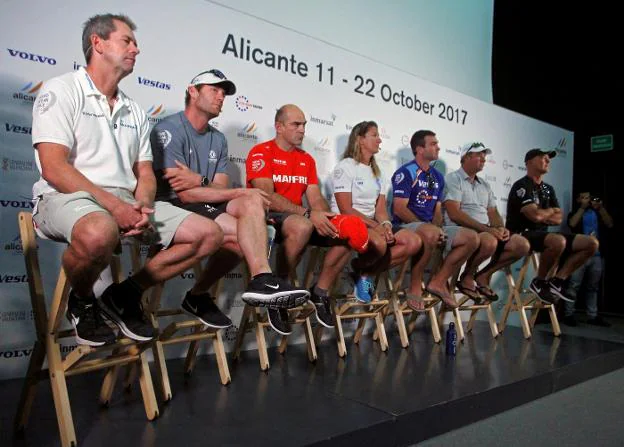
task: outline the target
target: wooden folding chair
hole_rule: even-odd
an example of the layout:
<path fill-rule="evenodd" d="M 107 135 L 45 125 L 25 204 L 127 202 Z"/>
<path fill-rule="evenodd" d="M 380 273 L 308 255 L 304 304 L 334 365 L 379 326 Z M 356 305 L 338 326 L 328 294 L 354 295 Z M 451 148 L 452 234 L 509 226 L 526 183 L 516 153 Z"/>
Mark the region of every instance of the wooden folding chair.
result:
<path fill-rule="evenodd" d="M 269 370 L 270 364 L 264 331 L 270 326 L 266 309 L 245 304 L 241 317 L 236 338 L 233 359 L 239 359 L 245 335 L 251 331 L 255 333 L 261 371 Z M 310 318 L 314 312 L 313 304 L 308 301 L 302 305 L 288 310 L 289 322 L 292 326 L 301 325 L 306 339 L 307 355 L 310 362 L 315 362 L 317 358 L 316 344 Z M 307 290 L 311 285 L 315 269 L 320 255 L 319 247 L 312 247 L 303 281 L 301 282 L 295 277 L 291 275 L 291 282 L 298 286 L 303 285 Z M 282 335 L 278 351 L 281 355 L 286 353 L 289 335 Z M 249 273 L 245 276 L 249 279 Z"/>
<path fill-rule="evenodd" d="M 531 328 L 533 328 L 539 311 L 543 309 L 548 310 L 554 335 L 559 336 L 561 331 L 556 312 L 555 305 L 544 303 L 531 291 L 523 287 L 525 277 L 530 263 L 537 272 L 539 264 L 537 253 L 533 252 L 525 257 L 517 279 L 515 281 L 512 272 L 512 266 L 505 268 L 505 275 L 508 285 L 509 291 L 506 305 L 505 306 L 498 327 L 500 334 L 504 331 L 509 316 L 512 311 L 518 312 L 524 337 L 528 339 L 531 337 Z M 525 312 L 527 310 L 531 310 L 531 319 L 529 321 Z"/>
<path fill-rule="evenodd" d="M 493 310 L 490 302 L 479 304 L 465 304 L 469 301 L 473 299 L 466 295 L 455 289 L 459 275 L 459 271 L 451 280 L 450 288 L 454 291 L 455 297 L 459 296 L 458 302 L 459 307 L 453 310 L 457 333 L 459 342 L 465 338 L 461 315 L 461 311 L 470 311 L 471 313 L 469 321 L 466 329 L 467 333 L 472 331 L 477 314 L 481 310 L 485 310 L 486 312 L 491 331 L 492 337 L 496 338 L 499 333 Z M 446 313 L 449 309 L 445 306 L 441 306 L 438 316 L 440 325 L 442 325 Z"/>
<path fill-rule="evenodd" d="M 425 313 L 429 316 L 432 334 L 436 343 L 441 342 L 441 336 L 439 328 L 438 319 L 435 310 L 435 306 L 441 300 L 425 293 L 423 296 L 425 307 L 422 311 L 418 312 L 407 306 L 407 292 L 402 286 L 406 273 L 411 266 L 411 259 L 408 259 L 398 268 L 399 274 L 392 280 L 390 270 L 396 269 L 390 269 L 380 273 L 377 282 L 384 284 L 387 296 L 388 304 L 383 311 L 384 320 L 391 312 L 394 316 L 403 349 L 409 347 L 409 336 L 415 328 L 416 320 L 420 314 Z M 410 316 L 409 322 L 406 325 L 405 318 L 406 314 Z M 375 341 L 379 335 L 376 330 L 373 336 Z"/>
<path fill-rule="evenodd" d="M 191 375 L 195 365 L 200 341 L 210 338 L 213 342 L 213 346 L 222 385 L 226 385 L 232 382 L 223 341 L 222 330 L 208 327 L 197 318 L 188 317 L 180 308 L 161 309 L 161 299 L 165 284 L 161 283 L 155 286 L 150 294 L 147 306 L 149 316 L 153 325 L 159 332 L 159 336 L 153 343 L 154 360 L 156 364 L 157 377 L 164 401 L 169 401 L 172 397 L 172 393 L 166 363 L 163 346 L 171 344 L 190 342 L 185 360 L 185 375 Z M 187 318 L 169 323 L 164 329 L 160 330 L 159 318 L 184 315 Z M 197 263 L 193 268 L 196 281 L 200 278 L 202 271 L 202 263 Z M 211 290 L 211 296 L 218 297 L 221 280 Z"/>
<path fill-rule="evenodd" d="M 114 378 L 119 366 L 131 364 L 138 364 L 138 375 L 145 409 L 148 420 L 152 420 L 158 416 L 159 412 L 154 392 L 145 350 L 150 347 L 149 342 L 139 343 L 127 338 L 120 338 L 112 345 L 99 347 L 79 346 L 64 357 L 58 340 L 74 336 L 74 330 L 60 330 L 61 322 L 66 312 L 70 286 L 68 282 L 63 268 L 60 269 L 49 316 L 46 309 L 43 285 L 37 251 L 37 244 L 32 221 L 32 214 L 28 212 L 21 212 L 17 215 L 28 277 L 28 282 L 37 337 L 33 350 L 18 406 L 15 422 L 15 431 L 22 431 L 26 427 L 35 395 L 37 382 L 49 376 L 62 446 L 76 446 L 77 444 L 66 380 L 68 376 L 109 368 L 104 380 L 100 395 L 101 402 L 108 405 L 113 390 Z M 115 256 L 111 265 L 114 280 L 121 281 L 121 268 L 119 258 Z M 112 351 L 111 355 L 85 360 L 86 355 L 102 353 L 106 351 Z M 47 374 L 42 368 L 45 358 L 49 363 Z M 133 246 L 133 255 L 138 257 L 137 247 Z"/>

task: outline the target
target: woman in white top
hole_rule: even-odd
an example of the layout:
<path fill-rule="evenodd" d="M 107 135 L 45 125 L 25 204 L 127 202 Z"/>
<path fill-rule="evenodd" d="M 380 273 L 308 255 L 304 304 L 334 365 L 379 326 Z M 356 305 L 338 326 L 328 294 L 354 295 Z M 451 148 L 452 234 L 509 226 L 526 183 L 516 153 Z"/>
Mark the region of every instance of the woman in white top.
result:
<path fill-rule="evenodd" d="M 332 177 L 333 192 L 331 206 L 334 213 L 357 215 L 367 224 L 369 235 L 369 251 L 352 262 L 355 272 L 355 295 L 358 300 L 369 303 L 374 291 L 373 280 L 375 274 L 388 268 L 401 264 L 421 250 L 422 242 L 418 234 L 404 229 L 393 228 L 388 215 L 386 203 L 386 192 L 388 188 L 386 178 L 382 175 L 373 155 L 379 152 L 381 141 L 376 123 L 372 121 L 363 121 L 352 129 L 343 158 L 334 169 Z"/>

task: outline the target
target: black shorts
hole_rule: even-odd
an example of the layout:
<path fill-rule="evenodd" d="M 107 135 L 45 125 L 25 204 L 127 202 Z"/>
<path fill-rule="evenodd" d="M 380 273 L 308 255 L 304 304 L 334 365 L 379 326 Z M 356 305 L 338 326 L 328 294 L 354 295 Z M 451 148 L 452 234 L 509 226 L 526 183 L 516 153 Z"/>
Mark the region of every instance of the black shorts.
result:
<path fill-rule="evenodd" d="M 279 244 L 283 241 L 282 228 L 284 222 L 288 216 L 292 215 L 292 213 L 282 212 L 269 212 L 267 218 L 267 223 L 276 228 L 276 234 L 274 242 Z M 347 244 L 344 239 L 336 239 L 320 235 L 315 229 L 312 233 L 307 245 L 322 247 L 328 247 Z"/>
<path fill-rule="evenodd" d="M 529 241 L 530 245 L 532 251 L 537 252 L 543 252 L 545 248 L 545 238 L 550 234 L 558 234 L 564 237 L 566 241 L 566 248 L 563 253 L 562 258 L 563 258 L 571 251 L 572 247 L 573 241 L 576 235 L 572 233 L 552 233 L 544 231 L 526 231 L 520 234 L 525 237 Z"/>
<path fill-rule="evenodd" d="M 208 218 L 214 220 L 220 215 L 226 213 L 226 210 L 228 202 L 212 203 L 185 203 L 178 199 L 169 200 L 173 205 L 200 215 Z"/>

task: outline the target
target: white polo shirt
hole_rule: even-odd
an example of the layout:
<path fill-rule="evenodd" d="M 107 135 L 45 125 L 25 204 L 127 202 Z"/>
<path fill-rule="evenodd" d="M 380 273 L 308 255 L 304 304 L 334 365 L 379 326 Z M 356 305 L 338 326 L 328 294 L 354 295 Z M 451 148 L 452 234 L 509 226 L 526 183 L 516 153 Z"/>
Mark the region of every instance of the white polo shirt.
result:
<path fill-rule="evenodd" d="M 386 195 L 388 185 L 383 174 L 379 178 L 375 177 L 373 172 L 370 166 L 360 163 L 351 158 L 345 158 L 338 163 L 334 169 L 332 179 L 331 210 L 336 213 L 340 213 L 334 193 L 347 192 L 352 193 L 352 207 L 369 218 L 374 218 L 375 214 L 375 208 L 379 195 Z"/>
<path fill-rule="evenodd" d="M 112 114 L 105 95 L 98 90 L 83 67 L 78 70 L 51 79 L 44 84 L 33 107 L 33 117 L 32 134 L 33 145 L 44 142 L 56 143 L 69 148 L 68 162 L 97 186 L 122 188 L 134 193 L 137 181 L 132 169 L 135 163 L 141 161 L 153 161 L 149 139 L 149 124 L 145 113 L 138 104 L 119 90 Z M 33 186 L 33 194 L 35 198 L 43 193 L 57 191 L 41 177 Z M 35 150 L 36 163 L 41 173 L 41 166 L 37 150 Z"/>

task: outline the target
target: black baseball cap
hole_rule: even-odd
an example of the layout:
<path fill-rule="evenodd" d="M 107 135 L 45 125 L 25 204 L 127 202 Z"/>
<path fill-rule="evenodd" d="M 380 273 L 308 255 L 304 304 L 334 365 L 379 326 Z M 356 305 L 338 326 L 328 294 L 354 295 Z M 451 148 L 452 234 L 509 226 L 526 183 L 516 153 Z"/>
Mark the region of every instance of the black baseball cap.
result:
<path fill-rule="evenodd" d="M 525 163 L 534 158 L 538 156 L 548 155 L 550 159 L 554 158 L 557 154 L 558 153 L 554 150 L 548 151 L 550 150 L 544 150 L 539 148 L 535 148 L 530 150 L 525 154 L 525 158 L 524 159 Z"/>

